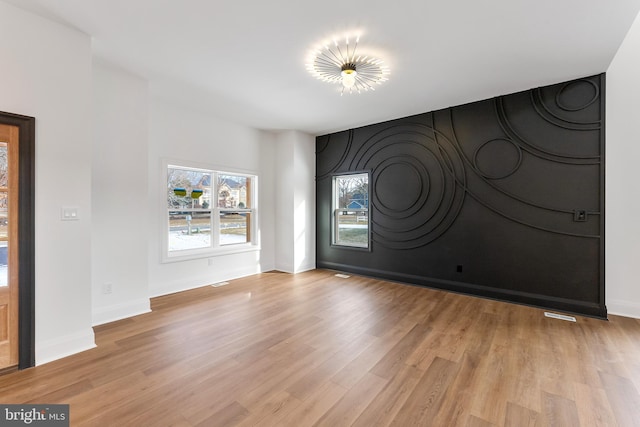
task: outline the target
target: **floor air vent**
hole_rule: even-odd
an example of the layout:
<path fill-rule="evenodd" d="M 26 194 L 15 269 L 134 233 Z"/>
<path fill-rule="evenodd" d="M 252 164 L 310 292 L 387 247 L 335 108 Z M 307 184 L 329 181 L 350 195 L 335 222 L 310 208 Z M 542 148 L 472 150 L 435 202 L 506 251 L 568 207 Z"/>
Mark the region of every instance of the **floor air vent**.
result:
<path fill-rule="evenodd" d="M 544 312 L 545 317 L 546 317 L 563 320 L 572 322 L 576 322 L 576 318 L 572 316 L 563 315 L 549 312 Z"/>
<path fill-rule="evenodd" d="M 219 287 L 224 286 L 229 284 L 229 282 L 226 281 L 217 283 L 210 285 L 213 287 Z"/>
<path fill-rule="evenodd" d="M 335 273 L 335 277 L 346 279 L 351 277 L 350 275 L 342 274 L 341 273 L 337 273 L 336 275 Z"/>

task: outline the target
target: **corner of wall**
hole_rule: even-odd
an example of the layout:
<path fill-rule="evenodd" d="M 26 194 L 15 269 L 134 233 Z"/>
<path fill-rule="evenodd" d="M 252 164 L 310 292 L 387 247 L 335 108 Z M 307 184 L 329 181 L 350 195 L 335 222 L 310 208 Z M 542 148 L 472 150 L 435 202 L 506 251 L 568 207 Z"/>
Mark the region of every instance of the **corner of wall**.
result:
<path fill-rule="evenodd" d="M 609 315 L 615 315 L 640 319 L 640 303 L 631 302 L 622 300 L 612 299 L 607 300 L 607 311 Z"/>
<path fill-rule="evenodd" d="M 91 169 L 92 200 L 91 261 L 92 289 L 92 325 L 97 325 L 144 313 L 149 311 L 147 260 L 149 232 L 137 219 L 149 217 L 148 194 L 135 191 L 123 191 L 123 183 L 132 183 L 143 188 L 148 187 L 147 153 L 149 136 L 148 131 L 148 81 L 94 58 L 92 74 L 93 96 L 93 147 Z M 110 287 L 109 292 L 102 292 L 105 285 Z"/>
<path fill-rule="evenodd" d="M 636 212 L 640 211 L 640 198 L 634 197 L 640 190 L 637 178 L 637 160 L 640 155 L 640 146 L 636 143 L 640 138 L 640 131 L 636 124 L 640 109 L 637 99 L 640 98 L 640 82 L 637 77 L 640 72 L 640 57 L 636 54 L 640 48 L 640 15 L 638 15 L 608 69 L 606 76 L 606 192 L 606 226 L 605 248 L 606 302 L 609 314 L 640 318 L 640 288 L 637 283 L 637 274 L 635 268 L 640 251 L 640 241 L 632 236 L 640 235 L 640 224 L 637 220 Z"/>
<path fill-rule="evenodd" d="M 297 268 L 296 267 L 294 272 L 295 274 L 302 273 L 308 271 L 310 271 L 316 269 L 315 259 L 314 258 L 314 262 L 299 266 Z"/>
<path fill-rule="evenodd" d="M 277 134 L 276 139 L 276 160 L 277 164 L 275 181 L 276 189 L 276 240 L 275 261 L 276 269 L 290 273 L 295 273 L 315 269 L 315 138 L 311 135 L 298 131 L 287 131 Z"/>
<path fill-rule="evenodd" d="M 151 312 L 150 301 L 148 297 L 125 302 L 104 307 L 94 308 L 93 313 L 93 326 L 101 325 L 107 323 Z"/>
<path fill-rule="evenodd" d="M 36 347 L 36 365 L 38 366 L 47 363 L 84 351 L 91 349 L 96 347 L 93 330 L 91 328 L 84 330 L 55 339 L 37 342 Z"/>

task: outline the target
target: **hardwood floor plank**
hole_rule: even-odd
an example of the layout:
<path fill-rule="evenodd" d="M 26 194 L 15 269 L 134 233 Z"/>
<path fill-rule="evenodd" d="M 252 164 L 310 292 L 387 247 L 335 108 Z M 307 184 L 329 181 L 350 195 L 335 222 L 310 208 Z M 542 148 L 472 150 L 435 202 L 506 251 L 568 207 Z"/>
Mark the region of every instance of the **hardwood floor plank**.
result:
<path fill-rule="evenodd" d="M 282 423 L 277 425 L 284 426 L 310 426 L 315 423 L 347 393 L 346 389 L 335 383 L 328 381 L 319 386 L 312 394 L 308 396 L 306 400 L 289 414 L 282 419 Z"/>
<path fill-rule="evenodd" d="M 470 352 L 464 354 L 462 358 L 458 363 L 459 367 L 458 373 L 444 396 L 445 402 L 442 408 L 433 419 L 433 425 L 464 426 L 471 413 L 472 404 L 474 400 L 479 398 L 478 393 L 474 392 L 477 388 L 478 383 L 485 381 L 484 372 L 479 369 L 481 359 L 475 354 Z"/>
<path fill-rule="evenodd" d="M 474 391 L 481 388 L 486 381 L 485 365 L 481 362 L 486 359 L 492 344 L 499 318 L 496 314 L 481 312 L 471 327 L 465 330 L 460 330 L 460 339 L 462 347 L 465 351 L 459 361 L 460 368 L 445 397 L 447 403 L 434 419 L 434 425 L 441 424 L 456 426 L 464 426 L 469 416 L 475 400 L 485 399 L 483 395 Z"/>
<path fill-rule="evenodd" d="M 283 425 L 281 420 L 301 405 L 302 403 L 284 391 L 280 391 L 266 396 L 258 402 L 250 406 L 252 409 L 250 415 L 236 425 L 236 427 L 263 426 L 276 425 Z"/>
<path fill-rule="evenodd" d="M 139 393 L 145 385 L 145 380 L 144 375 L 140 372 L 135 371 L 130 374 L 106 384 L 101 385 L 90 390 L 72 396 L 62 401 L 46 402 L 47 403 L 69 403 L 72 409 L 70 416 L 72 423 L 82 423 L 87 420 L 95 418 L 97 414 L 108 412 L 110 408 L 117 407 L 126 403 L 130 396 Z M 31 399 L 32 402 L 40 399 Z"/>
<path fill-rule="evenodd" d="M 627 378 L 616 376 L 601 371 L 600 375 L 602 379 L 609 402 L 619 426 L 640 426 L 640 394 L 631 381 Z"/>
<path fill-rule="evenodd" d="M 323 350 L 315 350 L 303 345 L 297 352 L 288 353 L 284 358 L 280 359 L 279 366 L 275 366 L 267 372 L 265 374 L 262 380 L 245 389 L 238 399 L 240 403 L 249 408 L 259 404 L 267 399 L 272 395 L 285 390 L 305 375 L 306 370 L 315 364 L 320 360 L 325 360 L 333 354 L 333 351 Z"/>
<path fill-rule="evenodd" d="M 355 426 L 365 427 L 384 426 L 389 425 L 401 409 L 424 373 L 416 368 L 411 366 L 404 366 L 384 387 L 371 402 L 359 417 L 355 421 L 352 425 Z"/>
<path fill-rule="evenodd" d="M 76 382 L 51 392 L 39 395 L 36 401 L 30 401 L 24 402 L 35 404 L 39 402 L 50 402 L 65 401 L 76 395 L 92 390 L 93 386 L 89 380 L 81 380 L 83 381 Z"/>
<path fill-rule="evenodd" d="M 0 403 L 59 403 L 71 405 L 71 426 L 184 426 L 201 425 L 274 426 L 347 425 L 368 426 L 451 426 L 482 425 L 509 426 L 640 426 L 640 320 L 612 316 L 609 322 L 576 316 L 576 324 L 543 317 L 543 310 L 356 276 L 346 279 L 335 278 L 332 271 L 317 270 L 295 275 L 272 272 L 234 280 L 226 287 L 215 288 L 208 286 L 152 299 L 153 312 L 94 328 L 99 347 L 34 368 L 0 375 Z"/>
<path fill-rule="evenodd" d="M 190 385 L 193 394 L 183 401 L 179 400 L 190 421 L 197 424 L 209 418 L 212 413 L 220 410 L 228 404 L 240 398 L 244 390 L 249 386 L 260 383 L 269 373 L 271 369 L 278 369 L 281 361 L 278 355 L 266 355 L 263 359 L 251 363 L 239 365 L 241 369 L 226 371 L 221 374 L 212 374 Z"/>
<path fill-rule="evenodd" d="M 506 405 L 507 401 L 504 397 L 509 396 L 509 392 L 512 387 L 513 378 L 509 376 L 512 373 L 510 367 L 510 353 L 511 349 L 503 339 L 494 339 L 490 348 L 485 357 L 483 357 L 478 368 L 481 373 L 481 377 L 477 382 L 477 387 L 478 397 L 474 399 L 471 410 L 473 414 L 482 419 L 497 423 L 503 419 L 506 409 Z"/>
<path fill-rule="evenodd" d="M 626 365 L 628 369 L 629 376 L 629 380 L 635 385 L 636 390 L 640 391 L 640 360 L 635 359 L 631 359 Z"/>
<path fill-rule="evenodd" d="M 84 424 L 99 427 L 104 427 L 110 425 L 119 425 L 117 420 L 120 418 L 128 419 L 127 424 L 134 426 L 156 426 L 179 427 L 192 427 L 193 425 L 176 408 L 169 406 L 163 406 L 157 405 L 156 407 L 148 408 L 134 406 L 127 412 L 120 411 L 116 414 L 108 421 L 103 417 L 99 417 L 91 420 Z"/>
<path fill-rule="evenodd" d="M 194 425 L 197 427 L 224 427 L 237 424 L 249 415 L 249 411 L 237 402 L 234 401 L 210 416 L 210 417 Z"/>
<path fill-rule="evenodd" d="M 331 377 L 331 381 L 348 389 L 352 387 L 366 375 L 372 367 L 376 365 L 388 352 L 393 345 L 393 341 L 377 338 L 353 360 Z"/>
<path fill-rule="evenodd" d="M 333 376 L 347 365 L 359 355 L 363 351 L 367 348 L 367 342 L 371 342 L 374 338 L 364 334 L 359 341 L 354 341 L 340 351 L 333 354 L 323 363 L 319 365 L 309 373 L 287 388 L 287 391 L 293 396 L 301 400 L 305 399 L 321 384 L 330 380 Z"/>
<path fill-rule="evenodd" d="M 542 403 L 540 398 L 541 384 L 540 372 L 544 372 L 547 368 L 536 355 L 541 355 L 543 352 L 539 345 L 533 342 L 527 342 L 518 338 L 511 341 L 509 355 L 505 375 L 509 377 L 510 381 L 507 387 L 507 393 L 509 396 L 509 401 L 523 406 L 538 412 L 542 410 Z"/>
<path fill-rule="evenodd" d="M 610 404 L 605 390 L 591 387 L 584 384 L 575 384 L 576 397 L 575 401 L 578 409 L 578 414 L 581 426 L 614 427 L 618 425 L 616 421 L 615 416 Z"/>
<path fill-rule="evenodd" d="M 468 418 L 468 422 L 466 423 L 466 427 L 496 427 L 496 424 L 494 424 L 472 415 L 471 414 Z"/>
<path fill-rule="evenodd" d="M 265 335 L 263 337 L 248 345 L 243 347 L 234 354 L 232 356 L 242 363 L 252 362 L 261 358 L 272 346 L 285 341 L 298 331 L 311 326 L 320 321 L 320 318 L 314 316 L 310 316 L 302 321 L 298 320 L 293 326 L 278 330 L 278 332 Z"/>
<path fill-rule="evenodd" d="M 389 379 L 396 375 L 405 365 L 406 360 L 416 349 L 419 345 L 433 330 L 429 327 L 421 324 L 417 324 L 377 363 L 371 370 L 372 373 L 377 375 L 382 378 Z"/>
<path fill-rule="evenodd" d="M 543 414 L 545 421 L 545 425 L 561 427 L 566 426 L 580 426 L 580 422 L 577 407 L 574 401 L 564 397 L 544 392 L 542 392 L 543 398 Z"/>
<path fill-rule="evenodd" d="M 387 381 L 373 374 L 367 374 L 323 415 L 313 426 L 325 426 L 329 427 L 340 426 L 349 426 L 356 420 L 374 397 L 380 392 L 387 382 Z"/>
<path fill-rule="evenodd" d="M 512 402 L 507 402 L 507 407 L 503 426 L 534 427 L 542 427 L 543 420 L 540 413 L 516 404 Z"/>
<path fill-rule="evenodd" d="M 395 426 L 420 426 L 429 425 L 430 421 L 436 416 L 441 409 L 447 389 L 457 373 L 459 367 L 456 363 L 437 357 L 422 376 L 411 394 L 391 424 Z"/>

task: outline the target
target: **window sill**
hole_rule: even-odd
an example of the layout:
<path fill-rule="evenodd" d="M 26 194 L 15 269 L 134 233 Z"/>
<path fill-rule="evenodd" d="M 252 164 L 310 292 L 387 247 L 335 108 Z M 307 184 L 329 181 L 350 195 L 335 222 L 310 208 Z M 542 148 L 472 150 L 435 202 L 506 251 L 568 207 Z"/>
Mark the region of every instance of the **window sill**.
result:
<path fill-rule="evenodd" d="M 209 248 L 205 250 L 177 251 L 175 255 L 168 255 L 164 254 L 160 263 L 169 263 L 186 261 L 198 259 L 215 257 L 250 252 L 256 252 L 261 250 L 260 245 L 246 244 L 240 244 L 236 245 L 231 245 L 227 247 Z"/>
<path fill-rule="evenodd" d="M 372 252 L 371 245 L 369 246 L 356 246 L 342 245 L 333 243 L 333 244 L 329 245 L 334 249 L 342 249 L 359 251 L 366 252 Z"/>

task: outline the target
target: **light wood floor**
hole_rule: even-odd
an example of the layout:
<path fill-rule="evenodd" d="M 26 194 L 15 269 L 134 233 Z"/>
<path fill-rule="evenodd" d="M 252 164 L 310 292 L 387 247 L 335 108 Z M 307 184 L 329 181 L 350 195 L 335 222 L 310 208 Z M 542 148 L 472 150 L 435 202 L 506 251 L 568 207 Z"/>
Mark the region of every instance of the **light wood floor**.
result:
<path fill-rule="evenodd" d="M 229 286 L 201 288 L 152 300 L 152 313 L 95 328 L 98 348 L 45 365 L 0 377 L 0 403 L 70 403 L 72 426 L 123 426 L 377 426 L 640 426 L 640 320 L 611 316 L 609 322 L 579 316 L 577 324 L 543 317 L 543 310 L 359 277 L 341 280 L 328 271 L 320 270 L 297 275 L 270 273 L 232 281 Z"/>

